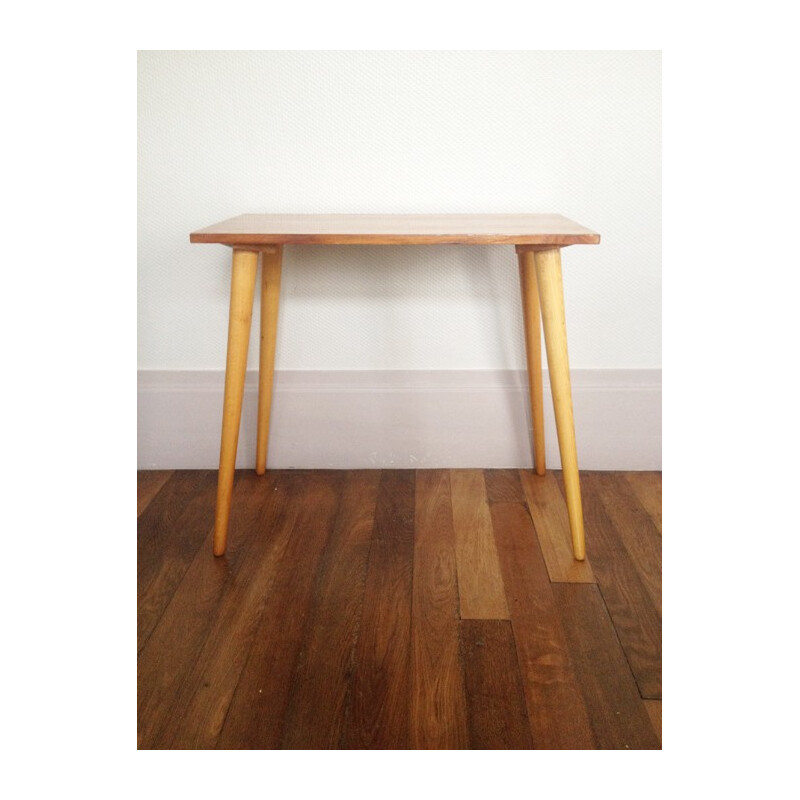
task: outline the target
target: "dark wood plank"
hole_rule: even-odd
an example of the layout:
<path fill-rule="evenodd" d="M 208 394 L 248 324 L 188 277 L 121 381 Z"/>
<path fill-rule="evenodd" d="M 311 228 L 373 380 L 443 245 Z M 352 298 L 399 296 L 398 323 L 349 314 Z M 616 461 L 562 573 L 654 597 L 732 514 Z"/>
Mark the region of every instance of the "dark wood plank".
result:
<path fill-rule="evenodd" d="M 234 580 L 243 562 L 247 563 L 246 554 L 252 539 L 247 533 L 257 528 L 263 505 L 275 492 L 264 494 L 264 480 L 251 473 L 237 473 L 230 521 L 232 533 L 225 556 L 217 559 L 211 553 L 211 530 L 165 610 L 139 656 L 138 694 L 139 746 L 143 749 L 161 748 L 171 744 L 163 734 L 171 716 L 184 712 L 175 706 L 178 693 L 202 651 L 219 609 L 220 602 L 230 581 Z"/>
<path fill-rule="evenodd" d="M 515 469 L 484 469 L 484 476 L 486 487 L 486 496 L 489 503 L 509 502 L 514 503 L 526 503 L 525 496 L 519 476 L 519 471 Z"/>
<path fill-rule="evenodd" d="M 511 622 L 504 620 L 463 620 L 460 624 L 461 651 L 464 664 L 471 749 L 530 749 L 532 744 L 523 691 L 516 656 Z"/>
<path fill-rule="evenodd" d="M 593 492 L 600 500 L 613 525 L 618 536 L 629 553 L 641 581 L 660 616 L 662 608 L 661 601 L 661 583 L 662 569 L 661 546 L 662 540 L 661 535 L 647 512 L 641 505 L 633 490 L 623 474 L 614 472 L 587 472 L 585 479 L 586 491 Z"/>
<path fill-rule="evenodd" d="M 412 667 L 410 747 L 414 749 L 462 749 L 469 747 L 465 690 L 459 652 L 459 602 L 455 556 L 455 544 L 450 497 L 449 473 L 445 470 L 426 470 L 416 472 L 416 490 L 412 617 Z"/>
<path fill-rule="evenodd" d="M 150 570 L 156 569 L 162 556 L 164 544 L 169 542 L 175 530 L 175 521 L 193 500 L 199 486 L 203 485 L 213 473 L 209 470 L 176 470 L 170 478 L 137 519 L 137 571 L 140 589 L 142 584 L 142 579 L 146 580 Z"/>
<path fill-rule="evenodd" d="M 637 681 L 642 697 L 656 699 L 661 698 L 661 617 L 639 575 L 637 567 L 607 513 L 600 495 L 602 484 L 594 480 L 592 473 L 581 473 L 584 516 L 587 534 L 587 553 L 592 562 L 593 570 L 618 636 Z"/>
<path fill-rule="evenodd" d="M 174 474 L 174 470 L 145 470 L 137 472 L 137 518 L 144 510 L 169 479 Z"/>
<path fill-rule="evenodd" d="M 547 570 L 527 508 L 517 503 L 499 503 L 492 506 L 492 522 L 506 590 L 533 744 L 536 749 L 594 749 L 594 740 L 583 696 L 572 666 Z"/>
<path fill-rule="evenodd" d="M 313 594 L 313 607 L 295 675 L 283 732 L 281 747 L 287 749 L 315 749 L 338 748 L 342 736 L 348 697 L 351 689 L 356 644 L 359 630 L 368 556 L 372 534 L 380 470 L 348 472 L 334 531 L 326 548 Z"/>
<path fill-rule="evenodd" d="M 409 736 L 410 664 L 410 633 L 414 529 L 415 473 L 409 470 L 383 470 L 376 509 L 374 533 L 370 551 L 361 629 L 358 644 L 351 707 L 343 739 L 343 747 L 361 749 L 403 749 L 408 747 Z"/>
<path fill-rule="evenodd" d="M 137 623 L 138 653 L 143 648 L 212 527 L 216 489 L 216 473 L 211 471 L 176 472 L 138 520 L 138 604 Z"/>
<path fill-rule="evenodd" d="M 247 479 L 257 482 L 264 500 L 259 513 L 245 534 L 247 550 L 238 567 L 219 599 L 201 652 L 179 687 L 175 690 L 173 707 L 159 735 L 160 746 L 184 749 L 214 749 L 242 670 L 251 647 L 264 605 L 274 582 L 277 568 L 293 536 L 300 505 L 305 502 L 304 486 L 298 487 L 296 478 L 290 474 L 270 472 L 261 479 L 249 474 Z"/>
<path fill-rule="evenodd" d="M 290 499 L 292 523 L 290 534 L 284 539 L 273 569 L 250 651 L 239 678 L 216 745 L 218 749 L 273 749 L 279 747 L 291 684 L 311 607 L 316 572 L 335 522 L 342 491 L 344 472 L 310 471 L 295 473 Z"/>
<path fill-rule="evenodd" d="M 598 586 L 560 583 L 553 585 L 554 596 L 561 618 L 575 671 L 579 678 L 598 749 L 660 749 L 658 738 L 654 732 L 649 716 L 606 610 Z"/>
<path fill-rule="evenodd" d="M 659 532 L 662 533 L 662 472 L 647 471 L 649 472 L 625 472 L 625 477 L 633 490 L 642 506 L 650 516 Z"/>
<path fill-rule="evenodd" d="M 509 619 L 502 577 L 491 527 L 491 516 L 486 498 L 483 471 L 475 469 L 450 470 L 451 498 L 456 547 L 456 558 L 460 603 L 461 619 Z"/>

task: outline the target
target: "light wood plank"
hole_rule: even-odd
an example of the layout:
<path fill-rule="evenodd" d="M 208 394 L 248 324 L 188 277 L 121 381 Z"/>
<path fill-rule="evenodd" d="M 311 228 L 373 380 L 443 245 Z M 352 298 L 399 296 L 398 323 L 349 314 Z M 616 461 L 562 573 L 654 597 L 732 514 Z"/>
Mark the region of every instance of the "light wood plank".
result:
<path fill-rule="evenodd" d="M 514 640 L 510 622 L 505 620 L 462 620 L 460 624 L 461 649 L 464 665 L 467 696 L 470 745 L 471 749 L 532 749 L 532 742 L 515 650 Z"/>
<path fill-rule="evenodd" d="M 290 214 L 244 214 L 215 224 L 190 234 L 190 242 L 256 246 L 286 243 L 297 244 L 516 244 L 547 244 L 551 245 L 596 244 L 601 240 L 599 235 L 559 214 Z"/>
<path fill-rule="evenodd" d="M 415 498 L 415 473 L 410 470 L 383 470 L 375 515 L 375 526 L 370 552 L 352 695 L 352 702 L 342 746 L 354 749 L 407 749 L 409 740 L 410 674 L 410 645 Z"/>
<path fill-rule="evenodd" d="M 625 478 L 632 488 L 640 503 L 650 516 L 659 533 L 662 533 L 662 472 L 625 472 Z"/>
<path fill-rule="evenodd" d="M 468 747 L 469 741 L 464 683 L 459 654 L 459 635 L 458 631 L 459 603 L 449 477 L 446 470 L 423 470 L 416 473 L 415 532 L 412 617 L 412 669 L 410 746 L 414 749 L 460 749 Z"/>
<path fill-rule="evenodd" d="M 461 619 L 510 619 L 503 581 L 495 544 L 482 470 L 450 470 L 451 496 L 456 547 L 456 560 L 460 601 Z"/>
<path fill-rule="evenodd" d="M 650 718 L 654 731 L 658 737 L 659 743 L 663 745 L 662 734 L 662 700 L 644 700 L 644 704 Z"/>
<path fill-rule="evenodd" d="M 284 724 L 281 747 L 285 749 L 336 749 L 340 744 L 355 663 L 355 649 L 360 627 L 368 558 L 373 529 L 380 470 L 348 472 L 336 524 L 325 552 L 314 591 L 314 605 L 292 684 L 292 691 Z"/>
<path fill-rule="evenodd" d="M 492 506 L 492 522 L 510 609 L 517 654 L 530 724 L 533 746 L 538 749 L 594 749 L 594 739 L 580 687 L 571 665 L 569 652 L 553 597 L 552 587 L 530 517 L 522 504 L 498 503 Z"/>
<path fill-rule="evenodd" d="M 174 470 L 146 470 L 137 472 L 137 517 L 140 516 L 147 506 L 173 474 Z"/>
<path fill-rule="evenodd" d="M 520 470 L 519 475 L 551 581 L 558 582 L 595 583 L 590 558 L 580 563 L 574 559 L 572 549 L 568 516 L 565 501 L 558 484 L 559 477 L 552 471 L 542 477 L 525 470 Z"/>

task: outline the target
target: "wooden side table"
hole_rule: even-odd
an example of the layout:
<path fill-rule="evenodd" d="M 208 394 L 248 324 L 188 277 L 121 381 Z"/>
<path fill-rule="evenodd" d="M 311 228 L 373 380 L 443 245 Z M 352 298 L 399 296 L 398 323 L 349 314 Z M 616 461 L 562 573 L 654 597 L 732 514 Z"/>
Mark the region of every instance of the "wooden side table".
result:
<path fill-rule="evenodd" d="M 290 215 L 245 214 L 191 233 L 190 242 L 224 244 L 233 248 L 232 279 L 220 459 L 213 550 L 217 557 L 225 553 L 259 252 L 262 260 L 260 357 L 256 473 L 263 474 L 266 468 L 283 245 L 376 245 L 451 244 L 474 245 L 500 244 L 515 245 L 519 263 L 533 434 L 534 470 L 540 475 L 545 473 L 540 330 L 543 326 L 574 558 L 582 561 L 585 556 L 583 521 L 573 417 L 560 256 L 562 246 L 599 243 L 601 236 L 559 215 L 539 214 L 527 215 Z"/>

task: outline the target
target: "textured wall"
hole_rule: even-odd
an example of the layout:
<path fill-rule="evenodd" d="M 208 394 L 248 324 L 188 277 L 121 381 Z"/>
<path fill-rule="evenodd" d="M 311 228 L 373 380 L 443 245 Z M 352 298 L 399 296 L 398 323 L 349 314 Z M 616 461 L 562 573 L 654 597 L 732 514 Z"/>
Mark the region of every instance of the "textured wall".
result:
<path fill-rule="evenodd" d="M 558 212 L 602 233 L 602 245 L 566 248 L 564 262 L 571 363 L 576 368 L 655 368 L 660 366 L 661 296 L 661 118 L 660 52 L 261 51 L 246 52 L 161 51 L 139 53 L 139 163 L 138 332 L 140 369 L 221 369 L 224 365 L 230 250 L 219 245 L 189 245 L 188 232 L 243 212 Z M 286 248 L 276 369 L 518 369 L 524 367 L 516 264 L 513 247 L 324 247 Z"/>

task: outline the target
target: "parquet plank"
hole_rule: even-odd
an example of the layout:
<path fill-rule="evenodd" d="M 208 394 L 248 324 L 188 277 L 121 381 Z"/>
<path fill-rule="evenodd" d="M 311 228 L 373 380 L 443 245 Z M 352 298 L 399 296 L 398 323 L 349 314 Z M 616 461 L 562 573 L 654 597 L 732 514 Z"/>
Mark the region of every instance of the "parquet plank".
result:
<path fill-rule="evenodd" d="M 553 597 L 552 587 L 531 520 L 526 507 L 517 503 L 497 503 L 491 508 L 493 528 L 505 584 L 533 744 L 536 749 L 594 749 L 594 740 L 583 697 L 571 664 L 569 652 Z"/>
<path fill-rule="evenodd" d="M 227 586 L 246 560 L 246 554 L 253 537 L 247 534 L 256 527 L 266 500 L 263 481 L 251 474 L 238 474 L 234 490 L 234 504 L 231 517 L 231 528 L 238 533 L 231 537 L 225 557 L 216 559 L 211 553 L 211 524 L 205 541 L 195 557 L 161 618 L 146 643 L 139 657 L 138 696 L 139 747 L 145 749 L 165 747 L 163 733 L 171 715 L 183 713 L 175 704 L 178 693 L 202 651 L 209 631 L 212 627 Z"/>
<path fill-rule="evenodd" d="M 658 738 L 654 732 L 649 716 L 606 610 L 597 586 L 560 583 L 553 585 L 554 596 L 561 618 L 573 665 L 580 682 L 598 749 L 660 749 Z"/>
<path fill-rule="evenodd" d="M 350 692 L 365 584 L 368 555 L 372 535 L 380 470 L 348 472 L 334 530 L 326 548 L 314 590 L 313 607 L 293 683 L 281 744 L 283 749 L 320 749 L 337 748 L 342 736 L 348 697 Z"/>
<path fill-rule="evenodd" d="M 343 747 L 358 749 L 406 749 L 409 741 L 410 669 L 410 644 L 415 493 L 415 472 L 410 470 L 383 470 L 375 514 L 375 523 L 370 552 L 350 708 L 343 740 Z"/>
<path fill-rule="evenodd" d="M 137 472 L 137 518 L 143 511 L 174 473 L 173 470 L 145 470 Z"/>
<path fill-rule="evenodd" d="M 202 649 L 196 661 L 174 694 L 174 707 L 159 735 L 160 746 L 184 749 L 214 749 L 235 689 L 252 644 L 255 631 L 275 577 L 276 570 L 288 547 L 290 538 L 296 534 L 295 527 L 299 511 L 298 506 L 305 501 L 305 484 L 299 491 L 295 476 L 271 472 L 261 478 L 251 475 L 246 479 L 258 482 L 264 502 L 247 535 L 246 552 L 220 597 Z"/>
<path fill-rule="evenodd" d="M 520 470 L 519 475 L 550 578 L 552 582 L 594 583 L 595 579 L 589 557 L 582 563 L 573 558 L 568 517 L 564 498 L 559 487 L 560 479 L 551 471 L 542 476 L 526 470 Z M 587 524 L 586 529 L 587 540 L 592 536 L 591 529 Z"/>
<path fill-rule="evenodd" d="M 490 504 L 500 502 L 525 503 L 525 496 L 519 476 L 519 471 L 515 469 L 483 469 L 487 500 Z"/>
<path fill-rule="evenodd" d="M 335 522 L 342 491 L 343 472 L 305 471 L 294 474 L 290 500 L 293 523 L 274 564 L 250 651 L 240 675 L 216 744 L 217 749 L 276 749 L 280 743 L 292 680 L 310 611 L 316 572 Z"/>
<path fill-rule="evenodd" d="M 177 472 L 138 520 L 138 574 L 137 653 L 141 651 L 172 598 L 212 526 L 216 487 L 216 474 L 210 471 Z M 180 491 L 174 494 L 170 491 L 179 483 Z"/>
<path fill-rule="evenodd" d="M 587 532 L 587 552 L 592 561 L 593 569 L 605 603 L 643 698 L 657 699 L 661 697 L 661 619 L 641 579 L 636 565 L 607 513 L 601 497 L 602 483 L 594 480 L 591 472 L 582 476 L 584 513 Z"/>
<path fill-rule="evenodd" d="M 585 477 L 586 491 L 595 493 L 600 500 L 619 538 L 629 553 L 637 573 L 660 617 L 662 609 L 661 592 L 662 559 L 661 554 L 661 536 L 651 518 L 641 505 L 630 485 L 622 474 L 611 472 L 588 472 Z"/>
<path fill-rule="evenodd" d="M 623 474 L 633 490 L 642 506 L 650 516 L 660 534 L 662 530 L 662 472 L 647 471 L 649 472 L 628 472 Z"/>
<path fill-rule="evenodd" d="M 508 620 L 462 620 L 460 625 L 461 652 L 464 665 L 471 749 L 531 749 L 532 743 L 511 625 Z"/>
<path fill-rule="evenodd" d="M 658 737 L 659 743 L 663 745 L 662 738 L 662 700 L 644 700 L 645 707 L 650 718 L 654 731 Z"/>
<path fill-rule="evenodd" d="M 486 500 L 483 471 L 475 469 L 450 470 L 451 498 L 456 548 L 456 558 L 460 603 L 461 619 L 510 619 L 492 528 L 489 507 Z"/>
<path fill-rule="evenodd" d="M 446 470 L 426 470 L 417 472 L 416 489 L 412 616 L 412 666 L 410 746 L 414 749 L 463 749 L 469 746 L 465 690 L 459 651 L 459 602 L 455 555 L 455 538 L 453 529 L 449 474 Z"/>

